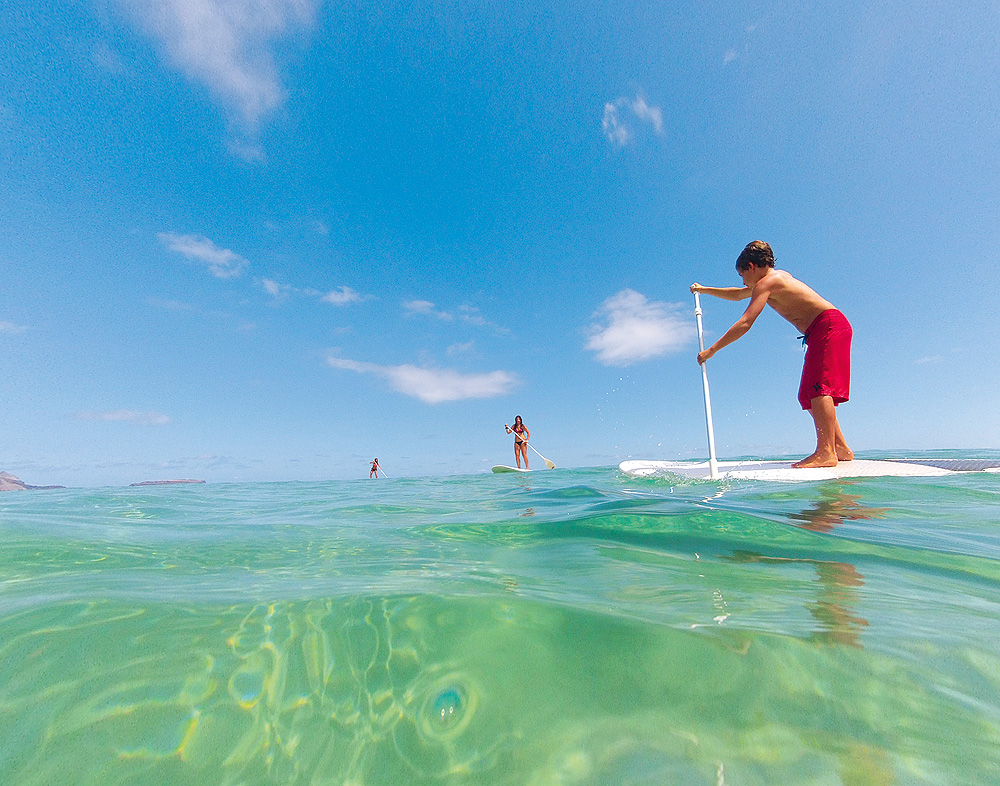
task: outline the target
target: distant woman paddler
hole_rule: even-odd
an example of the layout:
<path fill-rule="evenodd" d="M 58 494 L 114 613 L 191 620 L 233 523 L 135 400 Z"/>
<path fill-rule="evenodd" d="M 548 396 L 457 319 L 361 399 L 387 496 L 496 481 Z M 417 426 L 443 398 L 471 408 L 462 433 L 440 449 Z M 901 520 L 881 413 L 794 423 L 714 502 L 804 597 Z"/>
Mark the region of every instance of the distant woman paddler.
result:
<path fill-rule="evenodd" d="M 521 460 L 523 457 L 524 463 L 524 469 L 528 469 L 527 444 L 530 437 L 530 432 L 524 424 L 520 415 L 515 416 L 513 428 L 505 423 L 505 428 L 508 434 L 513 433 L 515 437 L 514 444 L 514 451 L 517 467 L 521 468 Z"/>
<path fill-rule="evenodd" d="M 376 457 L 371 463 L 370 478 L 374 477 L 378 479 L 378 472 L 381 468 Z"/>

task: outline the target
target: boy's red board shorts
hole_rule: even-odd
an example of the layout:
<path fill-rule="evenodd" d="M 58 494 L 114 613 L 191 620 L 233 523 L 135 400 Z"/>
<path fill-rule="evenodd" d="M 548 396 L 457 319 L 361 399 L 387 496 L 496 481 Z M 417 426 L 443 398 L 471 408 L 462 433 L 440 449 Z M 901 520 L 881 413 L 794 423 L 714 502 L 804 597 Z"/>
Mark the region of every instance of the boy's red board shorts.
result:
<path fill-rule="evenodd" d="M 820 396 L 832 396 L 835 405 L 849 400 L 850 378 L 850 348 L 853 331 L 847 318 L 837 309 L 828 309 L 817 316 L 808 328 L 804 339 L 807 347 L 798 396 L 802 409 L 811 410 L 811 399 Z"/>

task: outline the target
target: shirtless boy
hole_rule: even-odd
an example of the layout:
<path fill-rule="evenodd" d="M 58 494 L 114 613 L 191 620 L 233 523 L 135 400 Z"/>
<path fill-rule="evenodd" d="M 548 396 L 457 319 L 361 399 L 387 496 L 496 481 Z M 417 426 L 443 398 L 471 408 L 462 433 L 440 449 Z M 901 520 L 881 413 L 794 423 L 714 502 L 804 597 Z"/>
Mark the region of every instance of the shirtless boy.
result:
<path fill-rule="evenodd" d="M 829 302 L 785 271 L 775 269 L 771 247 L 763 241 L 754 241 L 747 245 L 736 262 L 736 268 L 744 283 L 743 287 L 718 288 L 692 284 L 691 291 L 734 301 L 750 298 L 750 303 L 741 317 L 719 340 L 697 355 L 701 365 L 722 348 L 743 337 L 767 304 L 804 334 L 807 347 L 798 397 L 802 408 L 810 411 L 815 423 L 817 442 L 815 453 L 791 465 L 797 468 L 830 467 L 853 459 L 853 453 L 846 443 L 837 419 L 835 407 L 849 399 L 851 326 L 845 316 Z"/>

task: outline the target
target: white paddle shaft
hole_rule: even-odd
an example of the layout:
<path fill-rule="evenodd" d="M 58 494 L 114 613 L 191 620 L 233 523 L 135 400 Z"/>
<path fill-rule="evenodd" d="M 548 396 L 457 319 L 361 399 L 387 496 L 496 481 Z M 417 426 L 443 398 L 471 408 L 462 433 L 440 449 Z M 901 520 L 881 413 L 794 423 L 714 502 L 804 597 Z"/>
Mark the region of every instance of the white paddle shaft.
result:
<path fill-rule="evenodd" d="M 709 385 L 707 373 L 707 360 L 701 366 L 709 452 L 710 479 L 715 479 L 719 478 L 718 467 L 715 449 L 714 432 L 711 407 Z M 695 310 L 700 352 L 705 350 L 704 344 L 702 320 L 702 310 L 700 304 L 699 293 L 694 292 Z"/>
<path fill-rule="evenodd" d="M 523 444 L 527 444 L 539 457 L 543 459 L 549 469 L 555 469 L 555 463 L 545 457 L 539 452 L 526 440 Z"/>

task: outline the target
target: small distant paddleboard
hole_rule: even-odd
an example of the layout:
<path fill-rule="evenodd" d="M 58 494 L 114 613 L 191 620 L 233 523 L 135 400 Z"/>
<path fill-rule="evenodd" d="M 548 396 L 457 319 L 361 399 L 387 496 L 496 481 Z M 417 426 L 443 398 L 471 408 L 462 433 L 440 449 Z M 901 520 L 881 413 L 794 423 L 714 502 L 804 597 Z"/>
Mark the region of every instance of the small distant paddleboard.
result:
<path fill-rule="evenodd" d="M 496 465 L 491 468 L 494 473 L 508 473 L 529 472 L 532 470 L 504 465 Z"/>
<path fill-rule="evenodd" d="M 856 459 L 849 462 L 840 462 L 836 467 L 797 469 L 791 466 L 793 462 L 775 461 L 720 461 L 717 465 L 720 478 L 731 479 L 762 480 L 783 482 L 812 481 L 845 478 L 900 476 L 913 477 L 938 477 L 970 472 L 1000 472 L 1000 460 L 952 459 L 872 460 Z M 623 461 L 618 467 L 623 473 L 636 477 L 664 476 L 668 474 L 695 479 L 711 479 L 709 462 L 680 462 L 645 460 Z"/>

